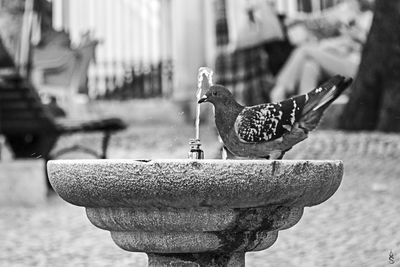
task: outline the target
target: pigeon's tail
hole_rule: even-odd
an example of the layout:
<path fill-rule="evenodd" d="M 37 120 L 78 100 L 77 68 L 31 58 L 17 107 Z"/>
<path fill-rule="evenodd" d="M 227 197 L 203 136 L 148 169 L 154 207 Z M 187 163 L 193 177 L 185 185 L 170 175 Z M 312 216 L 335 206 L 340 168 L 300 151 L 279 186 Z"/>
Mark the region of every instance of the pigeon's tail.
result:
<path fill-rule="evenodd" d="M 309 131 L 313 130 L 318 124 L 321 118 L 324 111 L 334 100 L 338 98 L 343 91 L 352 83 L 352 78 L 346 78 L 340 75 L 336 75 L 320 86 L 310 92 L 306 96 L 306 102 L 302 111 L 299 122 L 301 127 Z"/>

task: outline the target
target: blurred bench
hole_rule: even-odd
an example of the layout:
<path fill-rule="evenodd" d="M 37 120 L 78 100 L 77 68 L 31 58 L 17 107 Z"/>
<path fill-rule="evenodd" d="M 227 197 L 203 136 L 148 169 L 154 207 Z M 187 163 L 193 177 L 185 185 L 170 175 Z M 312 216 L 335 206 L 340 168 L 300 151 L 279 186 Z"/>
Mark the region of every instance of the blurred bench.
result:
<path fill-rule="evenodd" d="M 4 135 L 7 142 L 14 154 L 14 158 L 44 158 L 46 161 L 50 159 L 56 158 L 68 152 L 76 150 L 81 150 L 98 158 L 106 158 L 109 141 L 112 133 L 125 129 L 126 125 L 123 121 L 117 118 L 111 118 L 95 120 L 61 120 L 57 118 L 53 108 L 43 104 L 36 89 L 27 77 L 22 77 L 18 67 L 0 39 L 0 135 Z M 63 149 L 59 151 L 52 151 L 59 137 L 66 134 L 83 133 L 89 133 L 91 132 L 102 132 L 103 136 L 100 154 L 91 148 L 80 145 L 74 145 Z"/>
<path fill-rule="evenodd" d="M 0 134 L 4 135 L 7 143 L 14 153 L 14 158 L 36 158 L 40 157 L 46 160 L 56 158 L 71 151 L 80 150 L 90 154 L 98 158 L 106 158 L 109 141 L 112 133 L 125 129 L 126 125 L 123 121 L 117 118 L 113 118 L 94 120 L 77 120 L 57 119 L 51 112 L 48 106 L 43 104 L 36 91 L 30 83 L 16 74 L 9 74 L 5 75 L 0 73 Z M 66 134 L 83 133 L 89 133 L 91 132 L 102 132 L 103 136 L 100 153 L 91 148 L 80 145 L 74 145 L 58 151 L 52 151 L 59 137 Z"/>
<path fill-rule="evenodd" d="M 4 136 L 6 142 L 12 151 L 14 158 L 19 159 L 44 159 L 46 163 L 48 160 L 57 158 L 64 154 L 73 151 L 82 151 L 102 159 L 107 158 L 107 150 L 110 138 L 112 134 L 127 127 L 125 123 L 119 118 L 107 118 L 95 120 L 72 120 L 56 118 L 55 114 L 49 106 L 43 104 L 36 90 L 30 82 L 19 74 L 11 56 L 7 53 L 0 39 L 0 135 Z M 103 135 L 100 150 L 99 152 L 92 148 L 81 144 L 74 144 L 59 150 L 54 149 L 58 139 L 63 135 L 68 135 L 78 133 L 92 133 L 100 131 Z"/>

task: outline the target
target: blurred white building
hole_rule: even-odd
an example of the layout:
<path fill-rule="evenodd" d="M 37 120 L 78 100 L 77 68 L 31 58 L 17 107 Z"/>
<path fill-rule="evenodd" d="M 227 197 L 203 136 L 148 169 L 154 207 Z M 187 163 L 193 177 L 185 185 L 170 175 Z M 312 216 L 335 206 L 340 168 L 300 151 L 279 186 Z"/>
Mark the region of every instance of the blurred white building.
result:
<path fill-rule="evenodd" d="M 104 94 L 107 88 L 111 89 L 122 84 L 127 70 L 132 67 L 146 71 L 149 66 L 162 62 L 164 68 L 173 68 L 173 86 L 163 86 L 163 90 L 174 90 L 173 95 L 178 99 L 187 97 L 187 91 L 196 86 L 197 69 L 201 66 L 213 66 L 214 57 L 216 52 L 214 10 L 215 0 L 73 0 L 53 0 L 53 25 L 55 29 L 69 31 L 73 43 L 78 43 L 83 33 L 90 31 L 93 37 L 101 41 L 96 51 L 96 63 L 91 65 L 89 72 L 89 94 L 93 96 Z M 290 16 L 301 10 L 318 12 L 326 6 L 339 1 L 337 0 L 269 0 L 275 7 L 278 12 Z M 164 74 L 163 79 L 167 79 L 168 74 Z M 163 92 L 164 95 L 172 92 Z"/>

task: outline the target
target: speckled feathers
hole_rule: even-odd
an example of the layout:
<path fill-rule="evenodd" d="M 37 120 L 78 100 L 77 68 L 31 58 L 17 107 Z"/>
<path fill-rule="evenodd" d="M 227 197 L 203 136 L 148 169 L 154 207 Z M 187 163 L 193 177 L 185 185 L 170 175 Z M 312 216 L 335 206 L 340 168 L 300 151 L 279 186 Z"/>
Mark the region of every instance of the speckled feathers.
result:
<path fill-rule="evenodd" d="M 305 96 L 300 96 L 302 97 L 293 98 L 277 103 L 262 104 L 250 107 L 245 107 L 238 116 L 235 122 L 235 130 L 239 138 L 244 142 L 257 142 L 273 140 L 282 136 L 285 132 L 289 132 L 293 126 L 295 122 L 297 122 L 299 118 L 305 102 Z"/>

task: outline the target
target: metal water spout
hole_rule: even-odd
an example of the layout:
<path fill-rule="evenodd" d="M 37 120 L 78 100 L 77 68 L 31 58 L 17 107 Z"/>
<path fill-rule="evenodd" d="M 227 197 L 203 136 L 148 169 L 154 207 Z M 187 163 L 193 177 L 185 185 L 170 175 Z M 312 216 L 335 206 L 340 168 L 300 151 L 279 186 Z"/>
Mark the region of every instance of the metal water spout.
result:
<path fill-rule="evenodd" d="M 201 144 L 199 139 L 191 139 L 189 143 L 190 147 L 190 150 L 188 156 L 189 159 L 204 159 L 204 153 L 202 149 L 201 148 Z"/>

